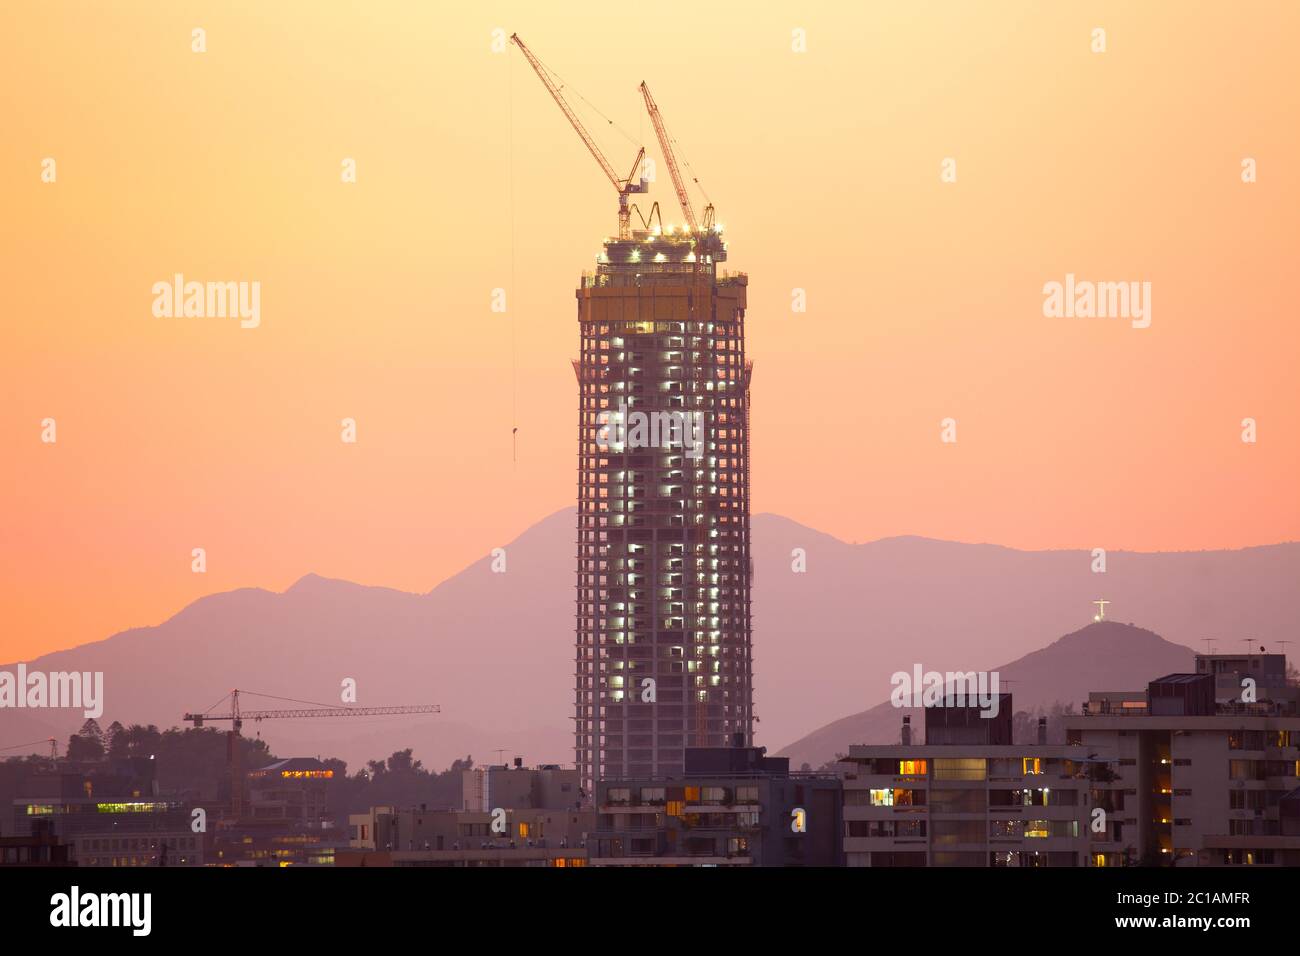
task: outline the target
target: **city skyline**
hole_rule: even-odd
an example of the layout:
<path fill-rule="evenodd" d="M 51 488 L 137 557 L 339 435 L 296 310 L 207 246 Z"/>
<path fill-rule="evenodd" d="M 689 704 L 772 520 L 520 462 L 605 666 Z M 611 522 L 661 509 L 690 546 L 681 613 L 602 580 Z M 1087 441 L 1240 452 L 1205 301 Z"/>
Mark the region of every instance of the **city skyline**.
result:
<path fill-rule="evenodd" d="M 0 912 L 21 938 L 190 941 L 217 919 L 239 938 L 404 947 L 384 929 L 489 913 L 560 943 L 668 929 L 693 944 L 731 946 L 829 916 L 832 945 L 915 943 L 920 929 L 994 942 L 1141 929 L 1290 930 L 1288 871 L 1300 866 L 1300 398 L 1295 288 L 1300 204 L 1300 6 L 1293 0 L 1188 5 L 1182 0 L 948 0 L 609 5 L 598 0 L 362 3 L 47 0 L 0 6 L 0 210 L 0 450 Z M 836 906 L 848 885 L 887 905 L 883 919 Z"/>

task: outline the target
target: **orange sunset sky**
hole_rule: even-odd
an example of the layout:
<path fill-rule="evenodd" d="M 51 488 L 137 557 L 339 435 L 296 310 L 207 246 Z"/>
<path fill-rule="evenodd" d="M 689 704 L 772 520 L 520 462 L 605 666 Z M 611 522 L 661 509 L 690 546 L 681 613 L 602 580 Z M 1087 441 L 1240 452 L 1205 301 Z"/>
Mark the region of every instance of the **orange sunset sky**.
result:
<path fill-rule="evenodd" d="M 729 236 L 731 269 L 749 273 L 748 352 L 754 363 L 752 504 L 853 541 L 905 533 L 1026 548 L 1203 549 L 1272 543 L 1300 538 L 1300 331 L 1296 302 L 1300 153 L 1297 3 L 951 3 L 5 3 L 0 10 L 0 263 L 0 660 L 18 660 L 162 620 L 202 594 L 251 585 L 280 590 L 307 572 L 423 592 L 575 498 L 575 286 L 615 226 L 616 195 L 517 50 L 493 51 L 493 30 L 517 31 L 549 66 L 658 158 L 636 85 L 646 79 Z M 261 282 L 261 326 L 243 330 L 236 319 L 154 318 L 152 285 L 178 272 L 188 279 Z M 1065 278 L 1152 283 L 1151 328 L 1116 319 L 1044 318 L 1043 284 Z M 637 145 L 584 108 L 613 166 L 625 173 Z M 653 193 L 670 221 L 681 222 L 663 166 Z M 957 419 L 958 442 L 940 442 L 940 420 Z M 191 573 L 193 547 L 207 549 L 208 573 Z M 508 289 L 508 314 L 490 311 L 495 287 Z M 339 440 L 344 417 L 357 419 L 357 444 Z M 1240 440 L 1244 417 L 1258 421 L 1258 442 Z M 343 159 L 356 159 L 357 183 L 340 182 Z M 191 52 L 192 28 L 206 30 L 207 53 Z M 1093 28 L 1106 29 L 1106 53 L 1090 51 Z M 41 442 L 44 418 L 57 420 L 57 443 Z M 940 182 L 944 158 L 956 159 L 957 182 Z M 1258 182 L 1242 183 L 1244 158 L 1257 160 Z M 791 312 L 793 288 L 806 289 L 807 312 Z M 57 180 L 42 182 L 43 159 L 56 160 Z M 806 30 L 807 52 L 792 51 L 794 29 Z"/>

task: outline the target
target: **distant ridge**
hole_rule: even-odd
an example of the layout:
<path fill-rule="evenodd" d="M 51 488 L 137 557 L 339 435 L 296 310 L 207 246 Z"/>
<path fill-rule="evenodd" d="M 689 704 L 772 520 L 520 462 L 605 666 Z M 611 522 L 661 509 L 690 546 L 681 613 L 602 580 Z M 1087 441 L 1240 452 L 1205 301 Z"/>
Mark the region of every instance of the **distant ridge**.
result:
<path fill-rule="evenodd" d="M 244 728 L 266 737 L 280 756 L 335 754 L 355 765 L 410 745 L 428 766 L 443 766 L 468 753 L 482 759 L 500 747 L 529 761 L 572 762 L 574 511 L 566 508 L 546 517 L 508 544 L 508 573 L 492 573 L 488 554 L 426 593 L 416 594 L 306 574 L 281 594 L 253 587 L 201 597 L 158 626 L 138 628 L 27 663 L 42 670 L 92 670 L 105 672 L 105 719 L 173 726 L 187 710 L 204 709 L 233 687 L 318 702 L 338 700 L 341 680 L 356 679 L 360 704 L 437 703 L 444 709 L 437 717 L 280 721 Z M 904 536 L 854 546 L 775 514 L 754 517 L 754 629 L 757 742 L 774 748 L 806 737 L 831 722 L 888 699 L 890 674 L 917 664 L 940 670 L 987 669 L 1032 655 L 1052 635 L 1071 633 L 1093 616 L 1092 600 L 1105 597 L 1116 621 L 1137 621 L 1173 642 L 1200 649 L 1204 637 L 1223 637 L 1225 650 L 1246 636 L 1265 644 L 1292 638 L 1300 613 L 1300 544 L 1168 555 L 1110 551 L 1107 574 L 1093 574 L 1089 551 L 1030 552 Z M 70 711 L 0 711 L 0 746 L 74 733 L 84 718 Z M 806 551 L 807 572 L 792 571 L 792 549 Z"/>
<path fill-rule="evenodd" d="M 1193 671 L 1195 651 L 1167 641 L 1147 629 L 1111 621 L 1090 624 L 1008 664 L 990 669 L 999 672 L 1002 692 L 1011 692 L 1015 711 L 1032 711 L 1059 703 L 1073 706 L 1077 713 L 1091 691 L 1145 690 L 1148 681 L 1175 672 Z M 783 748 L 778 755 L 790 757 L 793 767 L 808 763 L 817 768 L 853 744 L 881 744 L 898 743 L 903 714 L 910 714 L 919 739 L 923 739 L 924 712 L 913 708 L 896 708 L 887 700 L 873 708 L 834 721 Z"/>

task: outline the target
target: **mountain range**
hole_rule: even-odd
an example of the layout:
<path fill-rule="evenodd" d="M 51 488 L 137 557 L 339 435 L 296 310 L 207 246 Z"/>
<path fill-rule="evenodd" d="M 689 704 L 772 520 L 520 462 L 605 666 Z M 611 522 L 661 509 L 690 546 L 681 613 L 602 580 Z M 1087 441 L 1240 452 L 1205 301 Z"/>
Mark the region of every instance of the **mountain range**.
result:
<path fill-rule="evenodd" d="M 810 762 L 844 748 L 845 734 L 881 734 L 876 743 L 896 739 L 897 727 L 856 722 L 890 694 L 890 674 L 919 665 L 931 670 L 1030 669 L 1040 648 L 1060 678 L 1022 676 L 1013 688 L 1017 708 L 1067 695 L 1076 703 L 1100 682 L 1126 689 L 1144 686 L 1154 661 L 1184 660 L 1209 637 L 1224 651 L 1291 638 L 1300 615 L 1300 544 L 1290 543 L 1227 551 L 1156 553 L 1109 551 L 1106 573 L 1094 573 L 1088 550 L 1031 551 L 903 536 L 854 545 L 775 514 L 753 518 L 756 742 Z M 574 511 L 565 508 L 536 523 L 506 547 L 506 572 L 496 574 L 489 554 L 422 595 L 307 575 L 281 593 L 250 587 L 200 598 L 157 626 L 138 628 L 27 662 L 29 671 L 103 671 L 105 679 L 104 725 L 113 720 L 175 726 L 186 711 L 204 711 L 237 686 L 244 709 L 294 707 L 247 692 L 337 705 L 344 678 L 357 681 L 357 704 L 439 703 L 443 713 L 432 716 L 285 720 L 244 724 L 244 734 L 262 734 L 278 755 L 340 755 L 353 766 L 408 746 L 430 767 L 470 754 L 481 763 L 519 754 L 528 762 L 572 762 Z M 1100 670 L 1088 671 L 1079 663 L 1089 655 L 1051 654 L 1062 634 L 1070 651 L 1080 625 L 1091 621 L 1097 599 L 1108 598 L 1107 619 L 1136 622 L 1179 648 L 1130 659 L 1110 652 L 1095 655 Z M 74 733 L 84 719 L 79 711 L 0 710 L 0 745 Z M 807 570 L 795 571 L 794 549 L 803 549 Z M 1114 632 L 1117 641 L 1139 639 L 1133 629 Z"/>

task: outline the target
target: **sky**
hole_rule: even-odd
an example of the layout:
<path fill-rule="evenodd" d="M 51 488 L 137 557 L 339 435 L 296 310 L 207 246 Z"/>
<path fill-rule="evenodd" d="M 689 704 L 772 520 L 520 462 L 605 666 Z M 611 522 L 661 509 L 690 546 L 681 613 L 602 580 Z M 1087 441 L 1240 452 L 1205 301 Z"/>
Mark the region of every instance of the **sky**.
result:
<path fill-rule="evenodd" d="M 729 268 L 749 274 L 753 504 L 854 542 L 906 534 L 1036 549 L 1099 547 L 1153 551 L 1244 547 L 1300 539 L 1300 402 L 1296 295 L 1300 93 L 1292 58 L 1300 8 L 1291 3 L 954 3 L 574 4 L 566 16 L 537 4 L 161 2 L 4 4 L 0 12 L 0 318 L 0 660 L 24 659 L 163 620 L 200 595 L 249 585 L 282 590 L 307 572 L 423 592 L 575 498 L 575 286 L 615 227 L 616 193 L 508 37 L 515 30 L 557 74 L 620 175 L 643 143 L 659 158 L 636 86 L 645 79 L 729 238 Z M 1082 280 L 1150 283 L 1150 322 L 1044 315 L 1044 285 Z M 155 282 L 259 282 L 260 318 L 155 316 Z M 673 223 L 683 221 L 663 175 L 649 196 Z"/>

